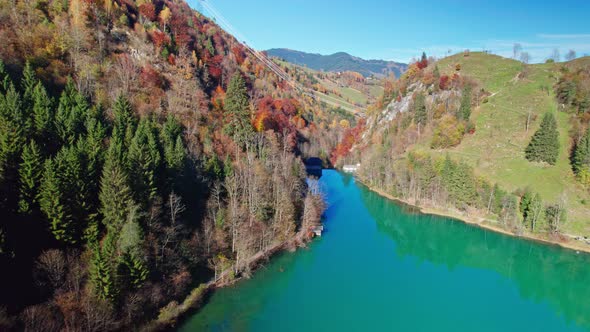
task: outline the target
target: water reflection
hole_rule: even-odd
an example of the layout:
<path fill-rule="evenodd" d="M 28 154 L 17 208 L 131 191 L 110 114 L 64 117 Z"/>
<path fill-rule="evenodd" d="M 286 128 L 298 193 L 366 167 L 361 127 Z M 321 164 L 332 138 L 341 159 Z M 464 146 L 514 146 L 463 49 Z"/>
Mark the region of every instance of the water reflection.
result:
<path fill-rule="evenodd" d="M 522 297 L 536 302 L 547 302 L 560 314 L 579 325 L 590 329 L 590 256 L 551 246 L 542 245 L 531 241 L 519 240 L 445 218 L 415 214 L 410 214 L 401 207 L 361 187 L 361 197 L 370 214 L 377 222 L 378 230 L 392 238 L 396 243 L 396 253 L 401 256 L 412 256 L 422 260 L 446 266 L 451 271 L 459 267 L 477 268 L 495 271 L 514 282 L 517 286 Z"/>

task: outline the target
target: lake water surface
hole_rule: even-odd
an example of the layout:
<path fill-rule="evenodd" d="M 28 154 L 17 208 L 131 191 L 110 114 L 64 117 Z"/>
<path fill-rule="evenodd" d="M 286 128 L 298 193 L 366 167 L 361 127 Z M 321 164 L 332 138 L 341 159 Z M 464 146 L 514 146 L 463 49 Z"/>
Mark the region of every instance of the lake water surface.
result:
<path fill-rule="evenodd" d="M 329 206 L 325 214 L 326 233 L 307 248 L 275 257 L 249 279 L 215 292 L 208 303 L 181 326 L 180 331 L 459 331 L 552 331 L 590 331 L 590 256 L 563 249 L 505 236 L 445 218 L 417 214 L 356 184 L 353 178 L 334 171 L 325 171 L 321 181 Z"/>

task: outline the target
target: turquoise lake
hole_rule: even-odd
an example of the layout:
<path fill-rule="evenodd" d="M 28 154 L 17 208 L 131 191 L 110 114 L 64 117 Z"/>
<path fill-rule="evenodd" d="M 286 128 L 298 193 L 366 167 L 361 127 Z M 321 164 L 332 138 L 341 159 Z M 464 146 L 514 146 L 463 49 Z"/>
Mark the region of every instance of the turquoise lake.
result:
<path fill-rule="evenodd" d="M 306 248 L 274 257 L 249 279 L 215 292 L 204 307 L 184 322 L 179 331 L 488 331 L 590 331 L 590 256 L 552 246 L 547 246 L 498 234 L 446 218 L 419 214 L 408 208 L 381 197 L 356 183 L 353 178 L 334 171 L 325 171 L 321 181 L 329 206 L 325 214 L 326 233 Z"/>

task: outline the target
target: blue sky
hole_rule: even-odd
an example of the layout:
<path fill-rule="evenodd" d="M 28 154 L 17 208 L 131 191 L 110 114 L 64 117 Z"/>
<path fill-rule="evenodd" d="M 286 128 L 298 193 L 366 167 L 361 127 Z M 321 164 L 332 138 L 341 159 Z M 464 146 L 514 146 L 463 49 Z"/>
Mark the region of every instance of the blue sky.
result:
<path fill-rule="evenodd" d="M 563 57 L 569 49 L 574 49 L 579 56 L 590 53 L 590 0 L 533 1 L 503 0 L 428 0 L 418 1 L 372 0 L 353 1 L 347 0 L 205 0 L 228 21 L 243 39 L 256 49 L 289 48 L 314 53 L 329 54 L 342 51 L 365 58 L 394 60 L 406 62 L 426 51 L 428 55 L 445 56 L 449 50 L 454 53 L 467 49 L 475 51 L 486 49 L 503 56 L 512 56 L 512 45 L 518 41 L 531 56 L 532 62 L 543 62 L 557 47 Z M 206 7 L 200 4 L 198 0 L 189 0 L 190 6 L 211 16 Z"/>

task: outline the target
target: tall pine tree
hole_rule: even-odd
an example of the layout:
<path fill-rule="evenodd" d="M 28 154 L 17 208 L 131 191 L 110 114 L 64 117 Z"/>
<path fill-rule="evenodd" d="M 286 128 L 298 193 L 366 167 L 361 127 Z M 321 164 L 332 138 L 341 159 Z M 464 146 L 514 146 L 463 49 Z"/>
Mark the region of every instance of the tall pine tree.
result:
<path fill-rule="evenodd" d="M 589 127 L 585 134 L 580 141 L 576 146 L 574 153 L 572 165 L 573 169 L 575 173 L 582 182 L 587 185 L 590 185 L 590 129 Z"/>
<path fill-rule="evenodd" d="M 114 121 L 113 125 L 114 129 L 113 135 L 117 135 L 117 139 L 124 143 L 124 145 L 127 149 L 130 146 L 136 129 L 137 122 L 133 114 L 133 110 L 129 101 L 125 95 L 119 95 L 116 100 L 113 106 L 113 111 Z"/>
<path fill-rule="evenodd" d="M 44 147 L 48 148 L 55 143 L 54 140 L 54 116 L 53 103 L 48 95 L 46 90 L 42 84 L 38 82 L 34 89 L 33 96 L 33 126 L 36 138 Z"/>
<path fill-rule="evenodd" d="M 7 92 L 0 105 L 0 147 L 3 153 L 12 167 L 16 167 L 21 152 L 23 147 L 26 143 L 29 133 L 31 123 L 30 118 L 25 114 L 21 96 L 16 89 L 11 83 Z"/>
<path fill-rule="evenodd" d="M 34 103 L 34 93 L 35 87 L 39 82 L 32 67 L 27 60 L 25 67 L 23 71 L 23 75 L 21 83 L 21 90 L 23 93 L 23 106 L 26 112 L 29 114 L 32 112 Z"/>
<path fill-rule="evenodd" d="M 83 133 L 85 117 L 89 107 L 87 100 L 82 94 L 78 92 L 74 85 L 73 81 L 69 79 L 63 92 L 60 98 L 55 120 L 56 131 L 63 144 L 71 144 Z"/>
<path fill-rule="evenodd" d="M 118 232 L 124 223 L 132 203 L 132 193 L 128 183 L 128 178 L 123 165 L 123 161 L 122 142 L 113 137 L 107 153 L 100 183 L 100 192 L 99 197 L 101 205 L 100 210 L 103 216 L 103 221 L 108 230 L 114 232 Z"/>
<path fill-rule="evenodd" d="M 84 156 L 77 146 L 63 147 L 54 158 L 46 162 L 41 191 L 40 203 L 41 209 L 49 219 L 51 231 L 56 239 L 69 244 L 79 244 L 88 223 L 88 216 L 90 211 L 88 203 L 93 193 L 88 190 Z"/>
<path fill-rule="evenodd" d="M 545 162 L 552 165 L 555 165 L 559 154 L 559 134 L 557 130 L 557 125 L 555 117 L 553 113 L 546 113 L 543 118 L 540 128 L 535 133 L 525 151 L 526 158 L 530 161 Z"/>
<path fill-rule="evenodd" d="M 43 174 L 43 159 L 40 150 L 33 139 L 29 144 L 24 147 L 21 160 L 22 159 L 19 170 L 20 180 L 19 212 L 25 214 L 30 214 L 37 210 L 39 191 L 41 181 Z"/>
<path fill-rule="evenodd" d="M 476 200 L 477 193 L 473 175 L 471 170 L 468 165 L 461 163 L 458 164 L 452 161 L 448 155 L 447 156 L 442 167 L 442 182 L 450 197 L 453 202 L 456 203 L 463 208 L 468 205 L 473 205 Z"/>
<path fill-rule="evenodd" d="M 10 83 L 10 79 L 8 74 L 7 74 L 4 62 L 0 59 L 0 94 L 5 94 L 8 89 Z"/>
<path fill-rule="evenodd" d="M 161 156 L 157 128 L 155 122 L 144 117 L 140 122 L 129 148 L 128 161 L 128 170 L 130 177 L 133 191 L 134 191 L 136 202 L 141 203 L 143 208 L 147 207 L 149 200 L 153 199 L 158 195 L 159 177 L 161 170 Z"/>
<path fill-rule="evenodd" d="M 470 85 L 466 85 L 463 90 L 462 92 L 462 96 L 459 110 L 458 115 L 458 119 L 466 121 L 469 121 L 471 114 L 471 102 L 472 94 L 471 87 Z"/>
<path fill-rule="evenodd" d="M 179 190 L 176 188 L 183 176 L 183 170 L 186 159 L 186 151 L 182 137 L 182 127 L 173 116 L 169 115 L 165 123 L 162 128 L 161 135 L 161 139 L 163 146 L 163 153 L 166 170 L 166 181 L 168 185 L 168 191 Z"/>
<path fill-rule="evenodd" d="M 56 239 L 68 243 L 75 243 L 75 239 L 69 230 L 73 222 L 72 217 L 66 207 L 66 200 L 63 191 L 63 187 L 58 172 L 59 172 L 56 161 L 49 159 L 45 163 L 44 172 L 40 195 L 40 206 L 42 211 L 49 220 L 49 228 Z"/>
<path fill-rule="evenodd" d="M 116 271 L 116 266 L 114 266 L 114 261 L 116 260 L 114 246 L 115 239 L 111 236 L 107 235 L 106 239 L 102 245 L 98 244 L 94 245 L 93 256 L 90 269 L 90 277 L 96 296 L 101 299 L 113 302 L 117 299 L 119 292 L 115 273 Z"/>
<path fill-rule="evenodd" d="M 428 117 L 425 101 L 425 97 L 423 93 L 419 92 L 416 96 L 416 97 L 414 101 L 414 119 L 417 124 L 419 124 L 423 126 L 426 124 Z"/>
<path fill-rule="evenodd" d="M 0 187 L 0 204 L 4 204 L 9 210 L 15 212 L 18 208 L 18 198 L 19 178 L 18 169 L 23 148 L 26 144 L 30 133 L 30 119 L 25 112 L 22 102 L 21 96 L 17 91 L 13 84 L 9 82 L 7 91 L 5 95 L 0 94 L 0 181 L 3 183 Z"/>
<path fill-rule="evenodd" d="M 253 130 L 250 122 L 249 101 L 249 97 L 245 81 L 240 72 L 236 72 L 232 77 L 228 86 L 224 103 L 225 110 L 228 112 L 230 120 L 226 127 L 226 131 L 231 135 L 235 137 L 239 140 L 245 139 Z"/>
<path fill-rule="evenodd" d="M 124 278 L 127 285 L 135 289 L 139 288 L 146 279 L 149 273 L 147 266 L 141 258 L 144 256 L 143 251 L 143 233 L 139 221 L 138 206 L 134 206 L 130 210 L 127 221 L 121 230 L 118 243 L 119 244 L 120 260 L 121 274 Z"/>

